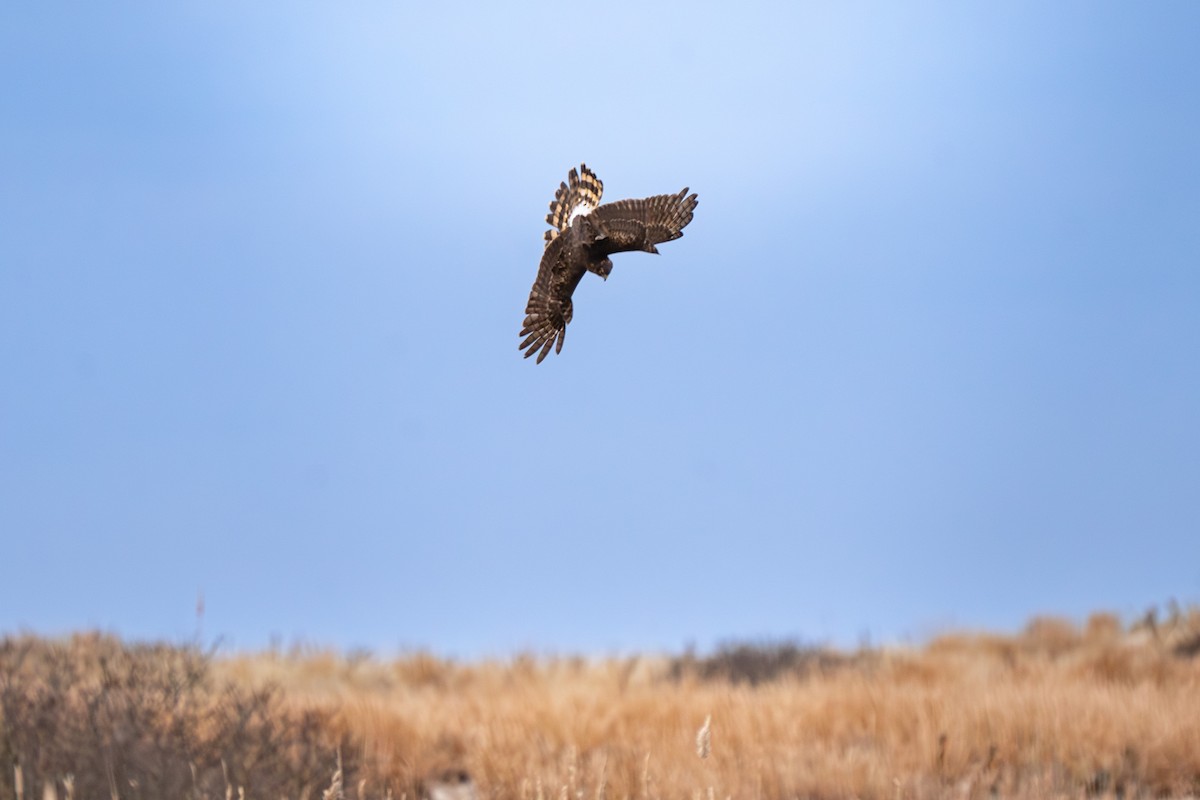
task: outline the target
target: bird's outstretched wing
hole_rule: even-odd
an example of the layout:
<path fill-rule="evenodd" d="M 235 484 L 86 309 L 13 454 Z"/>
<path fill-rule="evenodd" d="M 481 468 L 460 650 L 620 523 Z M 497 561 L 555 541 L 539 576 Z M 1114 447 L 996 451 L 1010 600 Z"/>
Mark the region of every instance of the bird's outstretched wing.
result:
<path fill-rule="evenodd" d="M 683 228 L 691 221 L 698 201 L 695 193 L 688 195 L 688 187 L 673 195 L 660 195 L 642 199 L 627 199 L 599 206 L 587 219 L 597 230 L 599 235 L 592 249 L 604 255 L 619 252 L 640 250 L 657 254 L 656 244 L 680 238 L 683 234 Z"/>
<path fill-rule="evenodd" d="M 571 320 L 573 312 L 571 296 L 586 271 L 585 263 L 569 258 L 570 248 L 565 246 L 569 234 L 554 239 L 547 244 L 526 308 L 526 315 L 520 335 L 526 337 L 519 346 L 527 358 L 537 353 L 537 363 L 541 363 L 553 345 L 556 353 L 560 352 L 565 338 L 565 327 Z"/>

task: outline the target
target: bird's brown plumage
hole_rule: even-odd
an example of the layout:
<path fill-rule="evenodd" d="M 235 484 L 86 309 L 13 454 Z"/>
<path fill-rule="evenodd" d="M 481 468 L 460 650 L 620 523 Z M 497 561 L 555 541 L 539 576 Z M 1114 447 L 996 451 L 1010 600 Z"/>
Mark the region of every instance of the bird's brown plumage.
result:
<path fill-rule="evenodd" d="M 546 219 L 553 228 L 545 234 L 546 243 L 539 269 L 527 304 L 520 347 L 527 358 L 537 353 L 537 363 L 541 362 L 552 349 L 561 353 L 566 327 L 573 315 L 572 294 L 585 273 L 591 271 L 606 279 L 612 268 L 610 254 L 629 251 L 659 252 L 654 245 L 680 238 L 684 227 L 691 221 L 698 201 L 695 193 L 689 196 L 687 187 L 673 195 L 659 195 L 642 199 L 627 199 L 604 205 L 599 204 L 604 184 L 583 164 L 578 171 L 571 169 L 568 183 L 563 183 L 557 191 Z"/>

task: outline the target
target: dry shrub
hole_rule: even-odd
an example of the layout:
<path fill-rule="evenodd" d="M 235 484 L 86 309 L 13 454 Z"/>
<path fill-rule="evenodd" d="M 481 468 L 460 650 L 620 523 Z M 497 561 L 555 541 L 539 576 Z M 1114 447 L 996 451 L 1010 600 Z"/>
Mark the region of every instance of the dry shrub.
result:
<path fill-rule="evenodd" d="M 1123 629 L 1120 619 L 1117 615 L 1106 612 L 1098 612 L 1090 615 L 1085 626 L 1083 634 L 1084 641 L 1090 645 L 1104 645 L 1113 643 L 1121 637 Z"/>
<path fill-rule="evenodd" d="M 1052 617 L 1035 617 L 1026 626 L 1019 639 L 1020 646 L 1028 652 L 1044 654 L 1052 658 L 1056 658 L 1077 648 L 1081 640 L 1081 636 L 1076 626 L 1068 620 Z"/>
<path fill-rule="evenodd" d="M 710 656 L 698 657 L 692 650 L 671 661 L 669 676 L 677 680 L 690 675 L 702 680 L 718 680 L 736 684 L 745 682 L 752 686 L 786 677 L 807 677 L 813 674 L 830 672 L 849 662 L 850 658 L 826 648 L 789 642 L 746 643 L 732 642 L 720 645 Z"/>
<path fill-rule="evenodd" d="M 27 636 L 0 640 L 0 763 L 18 765 L 24 784 L 46 794 L 70 777 L 74 796 L 136 798 L 223 797 L 232 785 L 258 796 L 296 796 L 328 779 L 333 756 L 340 742 L 331 733 L 329 714 L 317 708 L 293 709 L 282 703 L 277 689 L 265 686 L 250 689 L 213 681 L 209 658 L 196 647 L 124 644 L 112 637 L 93 634 L 76 636 L 61 642 Z M 0 800 L 15 798 L 14 786 L 0 781 Z"/>

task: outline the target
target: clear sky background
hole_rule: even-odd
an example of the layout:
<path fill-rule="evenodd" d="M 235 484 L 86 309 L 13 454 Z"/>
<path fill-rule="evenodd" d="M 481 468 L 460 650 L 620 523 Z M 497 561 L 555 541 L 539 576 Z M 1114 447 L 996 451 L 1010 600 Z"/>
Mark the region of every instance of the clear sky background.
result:
<path fill-rule="evenodd" d="M 204 636 L 251 649 L 276 639 L 391 651 L 417 647 L 464 657 L 534 651 L 600 653 L 710 645 L 725 638 L 790 637 L 841 644 L 917 640 L 948 627 L 1015 629 L 1036 613 L 1140 612 L 1153 603 L 1200 601 L 1200 11 L 1193 2 L 489 4 L 198 2 L 116 4 L 4 3 L 0 20 L 0 630 L 57 633 L 98 626 L 131 637 L 185 638 L 196 630 L 196 595 L 205 596 Z M 555 187 L 583 160 L 604 180 L 607 200 L 694 189 L 701 201 L 685 237 L 655 255 L 619 255 L 609 282 L 585 276 L 562 354 L 538 366 L 520 357 L 518 333 Z"/>

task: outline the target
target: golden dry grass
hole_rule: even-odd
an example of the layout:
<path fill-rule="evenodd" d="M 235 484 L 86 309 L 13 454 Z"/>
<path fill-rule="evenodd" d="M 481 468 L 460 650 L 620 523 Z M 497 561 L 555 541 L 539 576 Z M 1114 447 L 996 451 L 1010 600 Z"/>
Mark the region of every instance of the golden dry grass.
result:
<path fill-rule="evenodd" d="M 219 797 L 225 786 L 212 771 L 214 760 L 232 764 L 248 796 L 320 797 L 335 768 L 337 746 L 344 756 L 344 797 L 417 797 L 433 776 L 470 774 L 478 798 L 517 798 L 841 798 L 1186 796 L 1200 793 L 1200 612 L 1193 610 L 1166 623 L 1128 628 L 1110 615 L 1096 615 L 1082 628 L 1057 620 L 1035 620 L 1019 636 L 946 635 L 919 649 L 875 651 L 802 659 L 776 675 L 756 674 L 754 660 L 737 662 L 742 673 L 705 670 L 703 659 L 636 658 L 603 660 L 518 658 L 501 662 L 458 664 L 419 654 L 389 662 L 324 652 L 267 653 L 207 660 L 204 685 L 189 702 L 201 732 L 180 736 L 203 780 L 177 787 L 189 797 Z M 280 723 L 256 737 L 240 734 L 261 753 L 248 764 L 219 723 L 237 718 L 201 711 L 264 695 L 262 724 Z M 0 753 L 26 766 L 25 779 L 69 772 L 69 763 L 37 764 L 23 720 L 15 718 L 11 698 L 0 709 Z M 48 692 L 0 670 L 0 692 Z M 188 716 L 175 705 L 147 725 L 179 726 Z M 300 742 L 288 734 L 302 719 L 311 727 Z M 12 781 L 0 783 L 0 800 L 15 797 Z M 255 785 L 255 769 L 275 776 Z M 122 797 L 141 796 L 127 786 L 118 786 Z"/>

